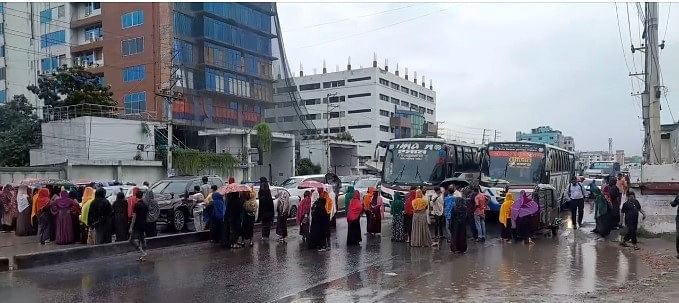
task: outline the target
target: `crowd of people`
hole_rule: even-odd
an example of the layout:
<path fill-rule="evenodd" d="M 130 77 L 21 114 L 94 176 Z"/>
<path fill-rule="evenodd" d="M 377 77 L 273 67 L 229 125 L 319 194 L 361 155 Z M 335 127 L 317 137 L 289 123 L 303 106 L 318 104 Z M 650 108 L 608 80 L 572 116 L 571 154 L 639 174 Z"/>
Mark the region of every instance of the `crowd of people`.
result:
<path fill-rule="evenodd" d="M 106 190 L 93 184 L 68 190 L 60 185 L 49 185 L 33 187 L 22 185 L 15 188 L 7 184 L 0 194 L 0 212 L 2 216 L 2 232 L 14 232 L 16 236 L 30 236 L 37 235 L 40 245 L 53 242 L 59 245 L 79 243 L 90 245 L 108 243 L 115 241 L 128 241 L 136 228 L 143 226 L 144 232 L 141 236 L 157 236 L 156 222 L 160 213 L 152 191 L 148 190 L 148 183 L 144 182 L 144 186 L 133 188 L 133 195 L 126 199 L 124 193 L 118 192 L 115 202 L 111 204 L 106 197 Z M 141 206 L 147 209 L 144 219 L 137 218 L 135 222 L 135 214 Z M 138 243 L 140 247 L 146 243 L 142 241 Z"/>

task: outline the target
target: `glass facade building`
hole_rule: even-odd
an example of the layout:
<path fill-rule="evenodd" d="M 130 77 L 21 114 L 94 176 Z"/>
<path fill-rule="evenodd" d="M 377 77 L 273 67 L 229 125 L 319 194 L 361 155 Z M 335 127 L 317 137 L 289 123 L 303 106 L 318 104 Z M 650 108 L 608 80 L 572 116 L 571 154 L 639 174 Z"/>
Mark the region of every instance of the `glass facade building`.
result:
<path fill-rule="evenodd" d="M 402 127 L 395 127 L 394 130 L 395 138 L 406 138 L 419 136 L 423 134 L 426 121 L 424 115 L 418 111 L 402 110 L 396 110 L 394 113 L 394 117 L 400 117 L 408 119 L 410 122 L 410 128 Z"/>

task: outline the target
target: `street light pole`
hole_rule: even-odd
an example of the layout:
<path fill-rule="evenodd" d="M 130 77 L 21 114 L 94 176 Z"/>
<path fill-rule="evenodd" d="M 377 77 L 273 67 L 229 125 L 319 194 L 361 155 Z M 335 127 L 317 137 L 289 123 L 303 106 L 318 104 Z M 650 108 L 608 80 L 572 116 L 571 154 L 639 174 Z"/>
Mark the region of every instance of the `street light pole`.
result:
<path fill-rule="evenodd" d="M 330 172 L 330 152 L 329 154 L 330 146 L 330 128 L 329 124 L 330 118 L 330 99 L 328 99 L 332 96 L 336 96 L 338 94 L 336 93 L 328 93 L 326 97 L 326 172 Z"/>

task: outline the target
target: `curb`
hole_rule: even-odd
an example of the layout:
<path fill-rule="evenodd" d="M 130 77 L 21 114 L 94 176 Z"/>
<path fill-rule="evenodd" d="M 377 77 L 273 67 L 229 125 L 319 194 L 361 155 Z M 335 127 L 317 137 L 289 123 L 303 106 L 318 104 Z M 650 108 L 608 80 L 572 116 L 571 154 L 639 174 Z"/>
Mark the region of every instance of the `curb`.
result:
<path fill-rule="evenodd" d="M 122 241 L 107 244 L 84 246 L 60 249 L 56 250 L 16 255 L 13 258 L 13 270 L 26 269 L 63 263 L 117 255 L 136 251 L 127 241 Z M 147 243 L 148 249 L 155 249 L 208 241 L 209 239 L 209 231 L 199 231 L 176 234 L 164 235 L 147 238 Z M 9 270 L 9 258 L 0 258 L 0 272 Z M 295 218 L 290 218 L 287 223 L 288 226 L 296 226 Z M 255 232 L 261 230 L 261 223 L 256 223 L 254 227 Z M 343 213 L 337 213 L 336 217 L 340 217 L 344 215 Z M 275 225 L 273 227 L 275 231 Z"/>

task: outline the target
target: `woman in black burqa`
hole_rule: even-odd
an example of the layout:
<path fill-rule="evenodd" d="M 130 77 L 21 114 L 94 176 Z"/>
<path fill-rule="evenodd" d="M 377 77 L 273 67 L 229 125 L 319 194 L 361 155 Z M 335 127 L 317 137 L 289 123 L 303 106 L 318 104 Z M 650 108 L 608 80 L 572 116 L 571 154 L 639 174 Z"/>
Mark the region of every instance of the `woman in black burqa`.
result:
<path fill-rule="evenodd" d="M 268 181 L 265 177 L 260 177 L 260 186 L 258 194 L 259 204 L 259 219 L 262 225 L 261 229 L 262 231 L 262 239 L 265 240 L 269 239 L 270 232 L 274 216 L 274 205 L 273 200 L 269 186 Z"/>

